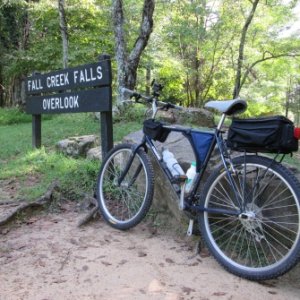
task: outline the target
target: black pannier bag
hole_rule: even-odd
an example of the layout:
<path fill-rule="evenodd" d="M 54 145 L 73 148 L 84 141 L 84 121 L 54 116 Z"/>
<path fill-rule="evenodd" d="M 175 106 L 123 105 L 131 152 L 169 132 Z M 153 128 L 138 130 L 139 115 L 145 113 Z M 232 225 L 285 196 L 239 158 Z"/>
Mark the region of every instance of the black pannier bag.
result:
<path fill-rule="evenodd" d="M 228 131 L 227 146 L 233 150 L 251 152 L 257 152 L 278 153 L 287 154 L 298 150 L 298 141 L 294 136 L 294 126 L 293 122 L 283 116 L 276 116 L 272 117 L 243 119 L 233 119 Z"/>
<path fill-rule="evenodd" d="M 152 119 L 148 119 L 144 121 L 143 130 L 144 133 L 152 139 L 156 141 L 163 142 L 166 140 L 170 132 L 171 131 L 163 127 L 163 123 L 159 122 Z"/>

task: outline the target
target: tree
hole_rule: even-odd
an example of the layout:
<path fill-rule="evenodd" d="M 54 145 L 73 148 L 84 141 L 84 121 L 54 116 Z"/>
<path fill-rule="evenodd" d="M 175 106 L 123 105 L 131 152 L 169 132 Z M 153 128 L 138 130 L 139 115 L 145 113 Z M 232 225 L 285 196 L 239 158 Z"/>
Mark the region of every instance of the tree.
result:
<path fill-rule="evenodd" d="M 255 1 L 250 1 L 252 5 L 251 10 L 249 14 L 246 19 L 242 29 L 240 41 L 239 45 L 239 49 L 237 63 L 237 68 L 235 82 L 233 96 L 233 98 L 237 98 L 239 95 L 241 87 L 241 75 L 244 59 L 244 51 L 246 40 L 247 32 L 254 16 L 259 0 L 253 0 Z"/>
<path fill-rule="evenodd" d="M 62 37 L 62 42 L 63 58 L 62 56 L 63 64 L 63 68 L 67 68 L 68 64 L 68 34 L 66 17 L 65 8 L 65 0 L 58 0 L 59 19 L 61 35 Z"/>
<path fill-rule="evenodd" d="M 0 6 L 0 39 L 1 43 L 0 48 L 0 84 L 2 92 L 0 92 L 0 105 L 5 106 L 19 104 L 24 101 L 24 88 L 22 84 L 24 76 L 24 71 L 19 68 L 12 70 L 14 63 L 28 48 L 29 35 L 30 25 L 27 7 L 30 0 L 24 1 L 7 1 Z M 9 75 L 9 68 L 12 71 Z"/>
<path fill-rule="evenodd" d="M 153 29 L 153 16 L 155 5 L 155 0 L 144 0 L 142 18 L 139 29 L 140 31 L 138 36 L 130 52 L 128 50 L 128 44 L 127 42 L 128 38 L 125 33 L 124 27 L 125 17 L 124 19 L 123 0 L 113 0 L 113 22 L 114 26 L 116 59 L 117 63 L 117 83 L 119 94 L 118 102 L 120 102 L 122 97 L 121 88 L 124 87 L 131 89 L 135 88 L 137 76 L 137 71 L 141 55 L 147 44 L 151 33 Z"/>
<path fill-rule="evenodd" d="M 295 1 L 290 4 L 284 4 L 276 0 L 263 2 L 258 6 L 259 0 L 251 1 L 251 8 L 249 14 L 245 17 L 245 21 L 241 33 L 238 55 L 236 66 L 235 85 L 234 83 L 233 96 L 234 98 L 238 97 L 242 88 L 251 75 L 255 78 L 255 75 L 257 66 L 268 61 L 273 61 L 283 58 L 295 58 L 300 55 L 299 46 L 299 39 L 291 38 L 285 38 L 280 36 L 282 29 L 282 25 L 286 23 L 292 15 L 291 12 L 297 1 Z M 262 22 L 263 18 L 266 18 L 266 22 Z"/>

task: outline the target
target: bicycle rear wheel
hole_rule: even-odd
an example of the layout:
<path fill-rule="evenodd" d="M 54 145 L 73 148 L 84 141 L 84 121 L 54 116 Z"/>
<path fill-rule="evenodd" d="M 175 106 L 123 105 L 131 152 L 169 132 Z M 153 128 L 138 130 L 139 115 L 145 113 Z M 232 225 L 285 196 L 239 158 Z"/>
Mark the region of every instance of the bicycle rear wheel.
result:
<path fill-rule="evenodd" d="M 300 184 L 293 174 L 281 164 L 274 162 L 269 158 L 250 155 L 232 159 L 235 171 L 232 177 L 236 193 L 223 166 L 219 167 L 210 177 L 205 185 L 201 203 L 205 208 L 224 209 L 237 212 L 236 215 L 223 213 L 215 214 L 206 212 L 199 214 L 199 226 L 206 244 L 217 261 L 233 274 L 252 280 L 264 280 L 274 278 L 284 274 L 296 264 L 299 258 L 300 250 L 300 207 L 299 203 L 300 193 Z"/>
<path fill-rule="evenodd" d="M 112 227 L 123 230 L 131 228 L 138 224 L 146 215 L 151 205 L 153 196 L 154 182 L 153 170 L 149 158 L 142 149 L 138 150 L 123 180 L 120 183 L 120 176 L 125 169 L 129 160 L 133 153 L 131 144 L 121 144 L 112 149 L 104 160 L 99 173 L 97 184 L 97 198 L 100 211 L 104 218 Z"/>

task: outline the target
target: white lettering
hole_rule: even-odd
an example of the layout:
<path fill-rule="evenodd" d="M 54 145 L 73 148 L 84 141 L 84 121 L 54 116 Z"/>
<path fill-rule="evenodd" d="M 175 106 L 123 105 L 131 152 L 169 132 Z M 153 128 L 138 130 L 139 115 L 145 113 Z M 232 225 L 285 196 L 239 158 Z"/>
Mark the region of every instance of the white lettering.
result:
<path fill-rule="evenodd" d="M 64 98 L 60 97 L 44 98 L 42 104 L 43 110 L 59 110 L 72 109 L 79 108 L 79 96 L 77 95 L 74 95 L 70 96 L 65 96 Z"/>
<path fill-rule="evenodd" d="M 78 107 L 79 109 L 78 98 L 79 97 L 77 94 L 74 98 L 74 107 Z"/>
<path fill-rule="evenodd" d="M 28 80 L 28 91 L 32 90 L 31 89 L 31 82 L 32 81 Z"/>
<path fill-rule="evenodd" d="M 55 76 L 55 86 L 60 86 L 59 77 L 61 76 L 59 74 Z"/>
<path fill-rule="evenodd" d="M 64 76 L 64 83 L 65 85 L 69 85 L 68 74 L 69 73 L 65 73 Z"/>
<path fill-rule="evenodd" d="M 84 72 L 83 74 L 82 70 L 80 70 L 80 82 L 85 82 L 85 81 Z"/>
<path fill-rule="evenodd" d="M 68 101 L 68 97 L 65 97 L 64 100 L 64 107 L 67 109 L 69 105 Z"/>
<path fill-rule="evenodd" d="M 74 79 L 74 83 L 76 84 L 77 83 L 78 71 L 79 70 L 75 70 L 73 73 Z"/>
<path fill-rule="evenodd" d="M 50 108 L 48 109 L 54 109 L 54 98 L 51 98 L 50 101 Z"/>
<path fill-rule="evenodd" d="M 102 79 L 102 75 L 103 77 L 102 72 L 102 68 L 103 67 L 99 66 L 97 68 L 97 77 L 98 79 Z"/>
<path fill-rule="evenodd" d="M 91 81 L 94 81 L 98 78 L 94 77 L 93 70 L 93 69 L 94 68 L 90 68 L 91 77 Z"/>
<path fill-rule="evenodd" d="M 88 73 L 86 68 L 85 70 L 85 77 L 87 82 L 90 82 L 92 80 L 88 77 Z"/>
<path fill-rule="evenodd" d="M 68 73 L 61 73 L 63 74 L 58 74 L 54 76 L 50 76 L 46 78 L 47 86 L 48 88 L 64 86 L 69 85 Z M 41 83 L 40 84 L 41 86 Z"/>
<path fill-rule="evenodd" d="M 55 109 L 59 108 L 59 102 L 60 98 L 55 98 Z"/>
<path fill-rule="evenodd" d="M 47 87 L 50 88 L 51 86 L 51 78 L 49 77 L 48 76 L 46 80 L 47 84 Z"/>

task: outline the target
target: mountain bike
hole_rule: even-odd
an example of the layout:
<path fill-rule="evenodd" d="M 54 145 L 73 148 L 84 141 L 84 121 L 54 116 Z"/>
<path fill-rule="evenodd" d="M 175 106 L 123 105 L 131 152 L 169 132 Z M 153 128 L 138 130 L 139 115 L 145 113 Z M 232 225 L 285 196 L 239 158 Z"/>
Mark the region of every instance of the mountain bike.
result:
<path fill-rule="evenodd" d="M 165 124 L 154 119 L 158 110 L 183 109 L 179 106 L 158 100 L 162 86 L 154 83 L 152 96 L 145 96 L 135 91 L 125 90 L 134 103 L 143 103 L 150 104 L 152 108 L 152 117 L 144 122 L 144 136 L 139 144 L 119 144 L 111 150 L 103 161 L 97 181 L 97 198 L 100 211 L 106 222 L 113 227 L 122 230 L 130 229 L 142 221 L 151 206 L 154 190 L 154 180 L 155 176 L 149 154 L 153 156 L 171 184 L 178 196 L 179 209 L 189 213 L 191 217 L 187 233 L 192 234 L 194 221 L 197 220 L 202 237 L 210 252 L 219 263 L 228 271 L 241 277 L 257 281 L 275 278 L 287 272 L 298 262 L 300 251 L 300 184 L 292 172 L 281 163 L 284 156 L 289 150 L 281 151 L 272 157 L 263 156 L 255 152 L 249 153 L 243 148 L 239 156 L 234 157 L 226 139 L 223 129 L 225 118 L 244 112 L 247 107 L 246 101 L 239 99 L 206 102 L 205 107 L 219 111 L 222 117 L 214 130 L 202 130 Z M 191 189 L 187 192 L 185 187 L 187 177 L 183 174 L 175 175 L 170 172 L 155 142 L 164 143 L 170 132 L 177 132 L 185 135 L 196 157 L 196 174 Z M 221 162 L 209 176 L 199 194 L 198 189 L 214 149 L 218 151 Z"/>

